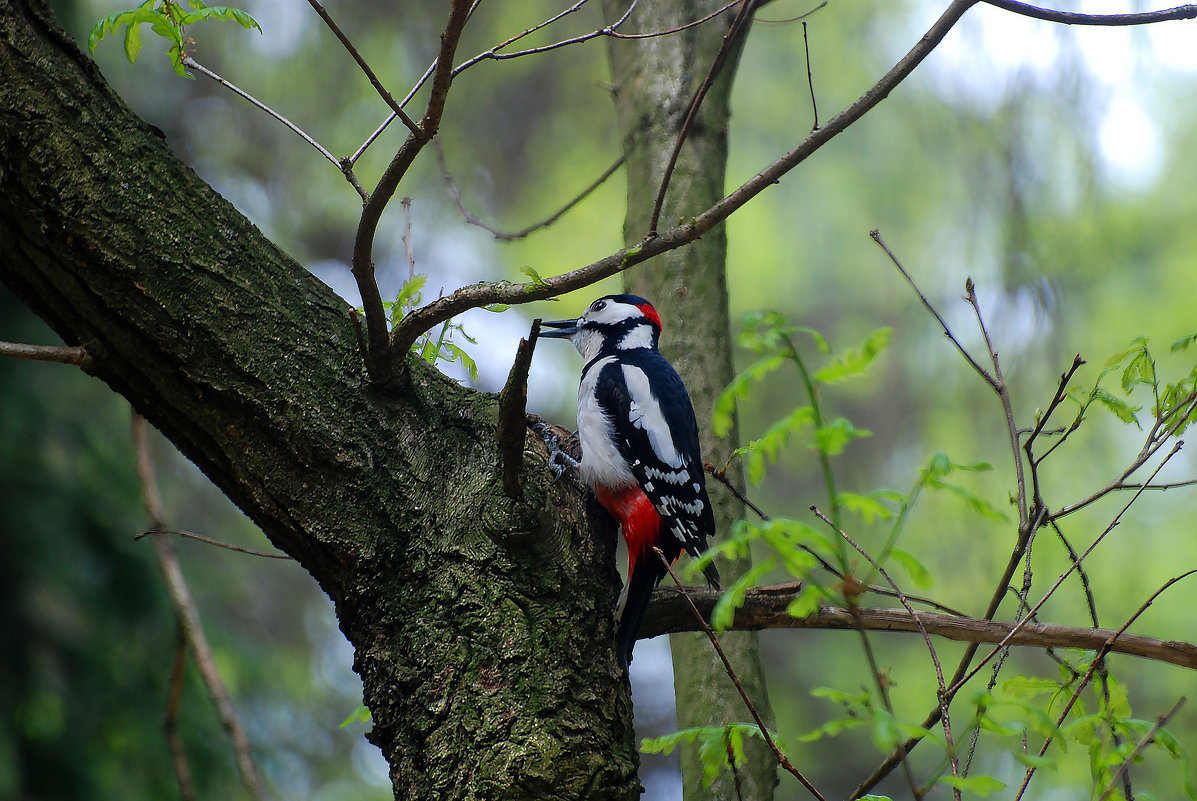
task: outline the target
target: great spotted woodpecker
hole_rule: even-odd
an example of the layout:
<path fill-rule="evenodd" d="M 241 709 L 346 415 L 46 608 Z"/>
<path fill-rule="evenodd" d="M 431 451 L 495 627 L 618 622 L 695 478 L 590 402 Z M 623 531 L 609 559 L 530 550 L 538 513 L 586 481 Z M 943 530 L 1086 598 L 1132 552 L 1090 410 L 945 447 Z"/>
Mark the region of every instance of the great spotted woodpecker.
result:
<path fill-rule="evenodd" d="M 622 593 L 618 615 L 616 655 L 625 670 L 630 664 L 632 651 L 651 593 L 668 572 L 652 548 L 659 548 L 671 563 L 684 549 L 695 557 L 704 551 L 716 525 L 706 489 L 696 421 L 690 399 L 681 378 L 657 349 L 662 328 L 660 315 L 647 300 L 630 294 L 608 295 L 593 302 L 579 318 L 542 324 L 553 331 L 542 332 L 541 336 L 570 339 L 585 360 L 578 395 L 578 433 L 582 450 L 580 475 L 593 489 L 600 504 L 617 520 L 628 547 L 628 582 Z M 703 571 L 711 587 L 719 588 L 719 575 L 714 565 L 708 564 Z"/>

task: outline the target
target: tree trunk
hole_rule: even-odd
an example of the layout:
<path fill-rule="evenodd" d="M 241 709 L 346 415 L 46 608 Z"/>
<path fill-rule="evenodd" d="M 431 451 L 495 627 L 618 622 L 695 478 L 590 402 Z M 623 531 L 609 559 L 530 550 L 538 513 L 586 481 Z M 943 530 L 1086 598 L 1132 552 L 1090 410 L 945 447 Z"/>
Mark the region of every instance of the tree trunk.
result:
<path fill-rule="evenodd" d="M 130 112 L 69 38 L 53 24 L 44 2 L 18 0 L 0 5 L 0 278 L 69 343 L 83 346 L 90 357 L 85 369 L 131 401 L 259 525 L 275 545 L 295 557 L 333 599 L 342 630 L 352 643 L 374 725 L 369 737 L 388 758 L 397 799 L 628 799 L 639 794 L 628 690 L 614 661 L 611 611 L 617 584 L 611 533 L 595 537 L 578 491 L 549 481 L 544 450 L 535 437 L 526 439 L 523 498 L 507 497 L 499 476 L 495 397 L 462 388 L 413 358 L 406 383 L 389 396 L 370 389 L 346 303 L 263 237 L 258 230 L 170 153 L 161 135 Z"/>
<path fill-rule="evenodd" d="M 641 241 L 650 229 L 650 217 L 666 167 L 693 96 L 703 82 L 735 15 L 733 10 L 715 20 L 669 36 L 640 41 L 609 39 L 616 105 L 627 159 L 628 195 L 624 232 L 627 245 Z M 685 379 L 699 422 L 705 459 L 722 468 L 737 443 L 735 427 L 726 439 L 717 439 L 708 431 L 714 402 L 733 375 L 726 272 L 726 229 L 721 224 L 691 245 L 665 254 L 622 276 L 627 290 L 658 303 L 666 320 L 661 349 Z M 672 226 L 679 219 L 695 215 L 722 197 L 728 148 L 729 95 L 740 47 L 737 43 L 691 124 L 672 177 L 660 217 L 662 226 Z M 679 727 L 710 726 L 752 720 L 704 634 L 679 634 L 671 637 Z M 723 634 L 720 641 L 750 697 L 770 725 L 772 720 L 755 631 Z M 695 0 L 685 3 L 652 5 L 641 9 L 636 17 L 640 31 L 665 30 L 681 26 L 726 5 L 719 1 Z M 749 765 L 739 767 L 743 799 L 771 799 L 776 781 L 776 760 L 761 741 L 748 742 Z M 680 752 L 686 798 L 736 799 L 738 791 L 730 775 L 721 776 L 712 789 L 703 788 L 696 747 Z M 724 537 L 745 510 L 734 495 L 710 481 L 719 534 Z M 718 562 L 725 587 L 748 569 L 747 562 Z M 605 3 L 607 19 L 618 19 L 621 5 L 610 0 Z"/>

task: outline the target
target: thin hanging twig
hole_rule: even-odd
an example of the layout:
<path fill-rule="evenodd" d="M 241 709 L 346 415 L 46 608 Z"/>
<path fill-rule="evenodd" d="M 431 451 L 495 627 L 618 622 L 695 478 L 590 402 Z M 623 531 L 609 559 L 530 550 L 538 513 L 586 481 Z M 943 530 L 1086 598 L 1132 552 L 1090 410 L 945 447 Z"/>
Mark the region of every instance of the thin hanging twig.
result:
<path fill-rule="evenodd" d="M 665 168 L 651 214 L 647 238 L 655 237 L 669 184 L 683 145 L 700 107 L 708 92 L 724 66 L 734 46 L 747 26 L 755 6 L 755 0 L 742 0 L 741 8 L 723 39 L 710 68 L 691 101 Z"/>
<path fill-rule="evenodd" d="M 153 540 L 155 550 L 179 624 L 183 631 L 195 662 L 231 744 L 242 780 L 255 801 L 264 801 L 265 794 L 252 753 L 252 748 L 218 669 L 210 646 L 205 635 L 197 606 L 184 577 L 173 544 L 166 536 L 155 536 Z M 131 426 L 139 481 L 146 510 L 156 528 L 165 528 L 163 507 L 157 485 L 149 444 L 146 420 L 139 414 L 133 413 Z"/>

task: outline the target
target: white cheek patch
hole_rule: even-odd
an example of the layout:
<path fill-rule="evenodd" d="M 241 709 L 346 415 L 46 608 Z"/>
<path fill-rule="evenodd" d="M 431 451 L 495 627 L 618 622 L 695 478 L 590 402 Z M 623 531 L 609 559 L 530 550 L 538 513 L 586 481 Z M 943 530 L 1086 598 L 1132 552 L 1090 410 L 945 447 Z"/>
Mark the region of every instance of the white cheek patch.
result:
<path fill-rule="evenodd" d="M 622 367 L 624 379 L 631 399 L 629 413 L 629 422 L 646 433 L 655 455 L 663 463 L 679 470 L 685 466 L 685 460 L 675 447 L 670 429 L 657 400 L 652 393 L 648 377 L 641 368 L 625 363 Z M 688 477 L 683 471 L 680 482 L 666 476 L 676 475 L 663 473 L 658 477 L 678 485 Z"/>

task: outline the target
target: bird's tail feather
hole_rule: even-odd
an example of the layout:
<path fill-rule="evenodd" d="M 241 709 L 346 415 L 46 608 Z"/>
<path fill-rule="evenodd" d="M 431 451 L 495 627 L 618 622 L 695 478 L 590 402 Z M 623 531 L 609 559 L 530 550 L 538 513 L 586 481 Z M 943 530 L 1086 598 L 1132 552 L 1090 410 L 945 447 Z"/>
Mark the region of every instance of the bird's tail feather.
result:
<path fill-rule="evenodd" d="M 616 641 L 616 652 L 618 661 L 625 671 L 629 668 L 636 639 L 653 590 L 664 575 L 664 568 L 646 559 L 635 569 L 621 595 L 621 608 L 618 615 Z"/>
<path fill-rule="evenodd" d="M 721 589 L 719 573 L 713 562 L 703 566 L 703 573 L 707 580 L 708 584 L 711 589 L 717 590 Z"/>

